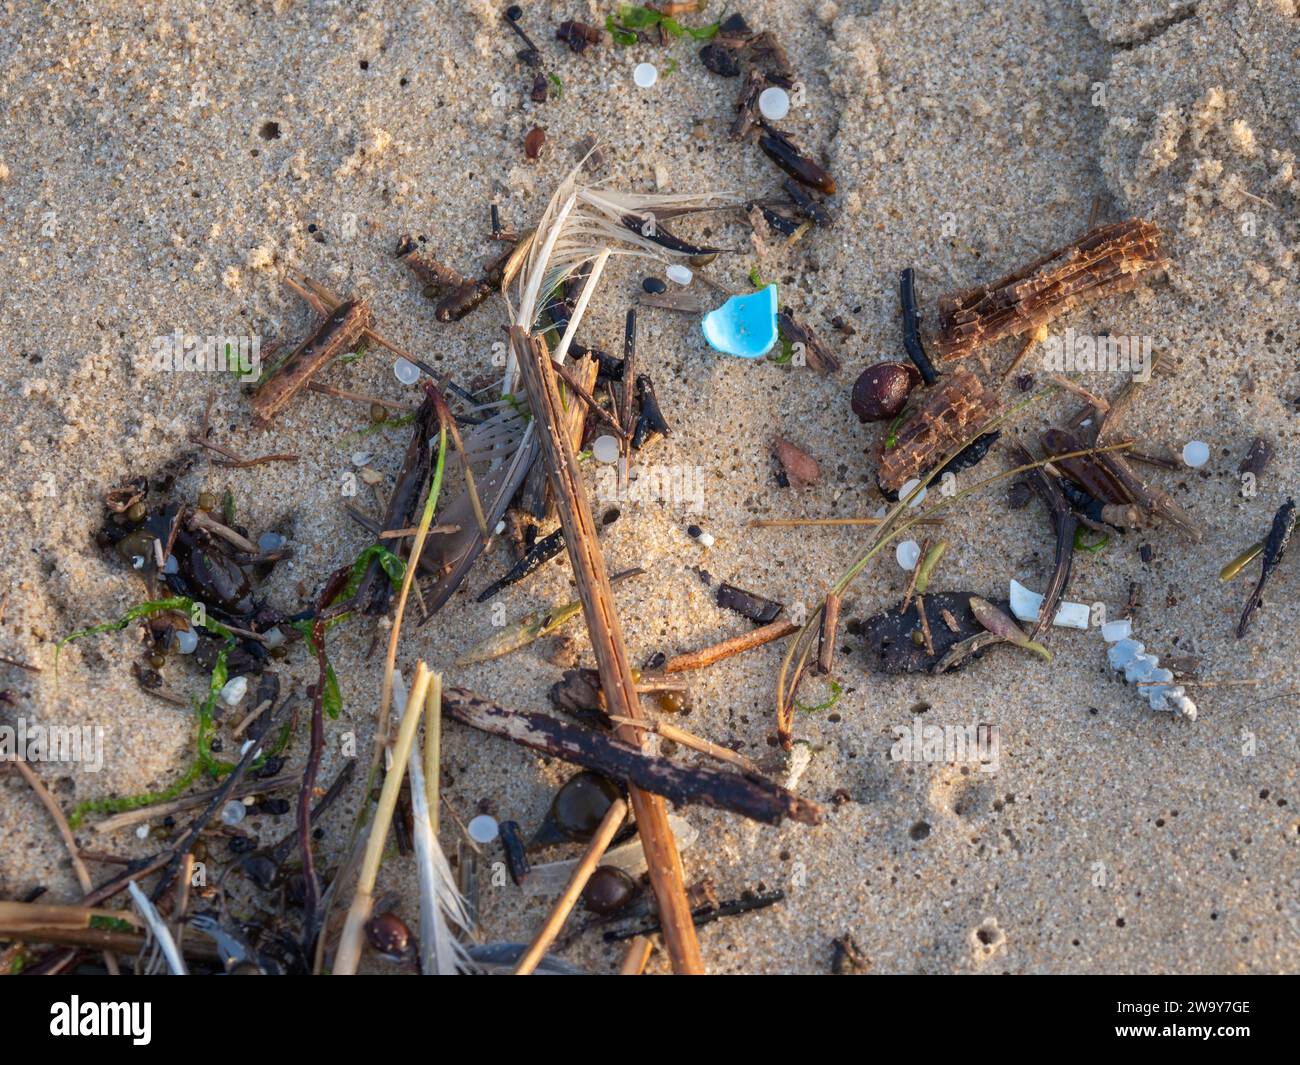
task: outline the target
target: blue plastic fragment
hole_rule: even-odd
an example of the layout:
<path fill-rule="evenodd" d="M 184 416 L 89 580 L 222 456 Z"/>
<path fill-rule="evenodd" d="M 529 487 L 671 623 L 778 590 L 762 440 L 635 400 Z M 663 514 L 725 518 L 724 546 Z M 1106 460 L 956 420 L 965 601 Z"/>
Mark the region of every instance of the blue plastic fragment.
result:
<path fill-rule="evenodd" d="M 703 317 L 702 326 L 704 337 L 710 346 L 721 353 L 744 358 L 759 358 L 767 354 L 776 343 L 778 336 L 776 320 L 777 306 L 777 285 L 770 284 L 764 288 L 751 294 L 731 296 L 726 302 Z"/>

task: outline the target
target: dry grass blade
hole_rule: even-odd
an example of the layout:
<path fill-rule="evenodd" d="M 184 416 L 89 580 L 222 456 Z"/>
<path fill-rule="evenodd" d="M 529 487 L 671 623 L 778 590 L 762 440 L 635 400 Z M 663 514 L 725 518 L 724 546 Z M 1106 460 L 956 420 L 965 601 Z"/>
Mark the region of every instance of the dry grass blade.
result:
<path fill-rule="evenodd" d="M 456 975 L 466 958 L 462 947 L 451 931 L 451 923 L 467 932 L 471 923 L 464 900 L 457 889 L 448 861 L 438 842 L 433 811 L 437 809 L 440 741 L 441 675 L 432 674 L 423 712 L 426 723 L 425 756 L 422 760 L 418 742 L 413 744 L 408 763 L 412 812 L 412 832 L 420 892 L 420 923 L 419 944 L 421 972 L 426 975 Z"/>
<path fill-rule="evenodd" d="M 409 695 L 403 701 L 403 715 L 394 747 L 392 767 L 386 776 L 367 842 L 357 886 L 347 917 L 336 955 L 333 971 L 335 975 L 355 975 L 360 959 L 365 925 L 371 914 L 374 898 L 374 890 L 383 856 L 384 847 L 423 710 L 431 676 L 424 663 L 420 662 L 417 666 Z"/>
<path fill-rule="evenodd" d="M 611 804 L 565 889 L 514 970 L 514 975 L 531 975 L 558 936 L 565 922 L 621 824 L 627 811 L 627 804 L 620 798 Z"/>

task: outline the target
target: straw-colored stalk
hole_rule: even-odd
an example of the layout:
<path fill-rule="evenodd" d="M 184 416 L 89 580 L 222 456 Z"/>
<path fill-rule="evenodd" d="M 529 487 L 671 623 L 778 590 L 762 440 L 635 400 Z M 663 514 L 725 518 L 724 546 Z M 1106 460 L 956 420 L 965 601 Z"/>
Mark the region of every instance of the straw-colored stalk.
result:
<path fill-rule="evenodd" d="M 383 851 L 428 691 L 431 675 L 422 660 L 417 664 L 409 695 L 405 698 L 401 720 L 393 751 L 393 764 L 386 775 L 367 841 L 357 885 L 340 940 L 333 969 L 334 975 L 354 975 L 360 960 L 365 926 L 371 915 L 374 899 L 374 891 L 383 855 Z"/>

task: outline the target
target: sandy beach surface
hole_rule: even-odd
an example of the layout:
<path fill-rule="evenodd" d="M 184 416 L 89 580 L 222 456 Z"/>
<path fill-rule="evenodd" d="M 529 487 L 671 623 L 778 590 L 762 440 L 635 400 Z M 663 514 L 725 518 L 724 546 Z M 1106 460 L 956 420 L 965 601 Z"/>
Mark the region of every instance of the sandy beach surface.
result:
<path fill-rule="evenodd" d="M 1048 630 L 1051 664 L 1003 646 L 955 675 L 872 675 L 852 628 L 841 633 L 835 706 L 796 714 L 795 739 L 812 754 L 794 790 L 825 807 L 823 824 L 766 826 L 697 806 L 679 810 L 700 832 L 684 859 L 688 883 L 711 876 L 721 898 L 781 889 L 783 903 L 699 931 L 710 973 L 827 973 L 835 939 L 851 933 L 870 973 L 1272 973 L 1300 969 L 1300 781 L 1296 651 L 1300 558 L 1285 558 L 1245 639 L 1233 633 L 1259 565 L 1222 584 L 1218 568 L 1265 533 L 1276 509 L 1300 486 L 1300 7 L 1292 0 L 1094 0 L 890 3 L 747 0 L 740 13 L 782 40 L 805 88 L 784 126 L 836 176 L 835 224 L 760 262 L 739 214 L 680 227 L 738 250 L 712 267 L 737 292 L 756 266 L 840 358 L 839 373 L 718 355 L 703 342 L 696 315 L 643 309 L 639 351 L 671 429 L 640 461 L 687 473 L 698 499 L 594 501 L 610 570 L 645 568 L 615 591 L 633 664 L 704 646 L 752 626 L 713 600 L 724 580 L 808 612 L 869 541 L 861 528 L 751 529 L 752 518 L 863 516 L 881 507 L 874 467 L 883 427 L 858 423 L 848 393 L 866 365 L 903 357 L 897 275 L 914 266 L 929 334 L 941 295 L 1000 277 L 1099 222 L 1148 217 L 1163 228 L 1168 271 L 1052 323 L 1053 333 L 1148 337 L 1161 362 L 1125 417 L 1123 433 L 1178 467 L 1147 470 L 1203 530 L 1197 544 L 1166 522 L 1076 555 L 1067 598 L 1122 615 L 1136 584 L 1135 634 L 1156 654 L 1199 657 L 1196 721 L 1156 712 L 1110 668 L 1097 631 Z M 0 722 L 102 726 L 104 766 L 37 765 L 61 805 L 164 788 L 193 762 L 196 714 L 142 693 L 131 672 L 141 653 L 135 626 L 56 649 L 62 635 L 118 616 L 146 596 L 138 573 L 96 544 L 104 490 L 190 454 L 175 496 L 230 490 L 247 529 L 282 531 L 295 551 L 258 592 L 284 610 L 301 610 L 371 539 L 342 509 L 358 451 L 391 484 L 410 430 L 354 436 L 368 424 L 367 406 L 305 392 L 265 431 L 253 427 L 249 394 L 230 374 L 161 372 L 153 363 L 157 336 L 246 335 L 295 345 L 313 316 L 281 283 L 288 269 L 372 302 L 377 329 L 464 385 L 490 382 L 507 312 L 497 297 L 459 323 L 442 324 L 393 250 L 403 233 L 467 275 L 501 252 L 489 239 L 489 203 L 517 230 L 532 226 L 588 135 L 600 141 L 606 164 L 589 180 L 628 190 L 778 196 L 782 175 L 755 146 L 727 139 L 739 82 L 709 73 L 690 38 L 572 52 L 553 37 L 564 17 L 603 26 L 612 4 L 526 5 L 522 21 L 563 90 L 538 105 L 497 3 L 124 3 L 79 5 L 5 4 L 0 22 L 0 417 L 8 442 L 0 499 L 4 559 Z M 537 645 L 473 668 L 452 663 L 506 620 L 575 597 L 564 557 L 482 606 L 473 597 L 513 561 L 499 541 L 437 617 L 404 627 L 399 666 L 425 659 L 453 682 L 520 709 L 543 709 L 560 671 Z M 1041 504 L 1010 510 L 1005 480 L 952 508 L 940 533 L 950 543 L 931 586 L 1004 598 L 1011 577 L 1041 592 L 1052 572 L 1054 540 Z M 570 766 L 449 722 L 443 736 L 443 848 L 455 854 L 461 820 L 483 813 L 535 830 Z M 687 676 L 691 708 L 678 725 L 777 765 L 773 700 L 782 642 Z M 79 896 L 61 840 L 20 776 L 0 772 L 0 898 Z M 364 618 L 329 637 L 345 708 L 328 726 L 323 783 L 343 767 L 347 737 L 368 761 L 387 627 Z M 500 845 L 483 847 L 479 928 L 485 941 L 529 941 L 550 906 L 499 876 Z M 918 716 L 924 725 L 995 725 L 998 762 L 895 761 L 889 751 Z M 612 265 L 580 330 L 586 343 L 616 352 L 645 267 Z M 382 349 L 319 374 L 336 387 L 415 403 Z M 888 548 L 846 594 L 846 621 L 896 605 L 908 583 Z M 212 394 L 212 439 L 245 455 L 291 451 L 300 461 L 224 470 L 191 443 Z M 91 816 L 75 831 L 82 849 L 131 857 L 154 852 L 166 831 L 99 833 Z M 779 433 L 817 459 L 821 482 L 801 491 L 779 485 L 770 445 Z M 1009 432 L 1031 445 L 1080 407 L 1072 395 L 1035 405 Z M 363 795 L 357 783 L 322 822 L 321 862 L 336 861 Z M 1008 403 L 1022 394 L 1001 372 L 1020 344 L 1013 338 L 966 362 Z M 415 925 L 414 865 L 393 851 L 378 886 Z M 561 955 L 592 972 L 614 972 L 623 950 L 589 931 Z M 1245 493 L 1238 465 L 1254 437 L 1271 441 L 1273 460 Z M 168 661 L 167 687 L 198 698 L 208 679 L 192 662 Z M 240 827 L 268 843 L 290 831 L 293 816 L 254 815 Z M 298 644 L 281 671 L 306 686 L 315 664 Z M 1011 465 L 1003 443 L 959 487 Z M 1080 384 L 1113 396 L 1125 376 L 1093 371 Z M 1178 459 L 1189 440 L 1208 444 L 1209 463 L 1192 470 Z M 306 721 L 287 750 L 289 772 L 306 758 Z M 631 72 L 642 61 L 660 69 L 655 86 L 638 89 Z M 545 130 L 540 159 L 525 159 L 525 135 Z M 581 618 L 565 629 L 594 666 Z M 244 898 L 236 912 L 255 919 L 273 901 Z M 800 695 L 807 705 L 829 697 L 816 677 Z M 213 865 L 229 860 L 228 840 L 210 839 Z M 715 538 L 707 549 L 685 531 L 695 523 Z M 1032 351 L 1021 372 L 1046 379 Z"/>

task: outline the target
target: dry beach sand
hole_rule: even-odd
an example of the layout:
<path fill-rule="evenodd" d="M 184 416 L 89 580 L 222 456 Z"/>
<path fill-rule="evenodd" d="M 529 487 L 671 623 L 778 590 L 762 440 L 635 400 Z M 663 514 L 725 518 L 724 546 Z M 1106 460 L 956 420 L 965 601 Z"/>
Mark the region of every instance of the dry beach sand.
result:
<path fill-rule="evenodd" d="M 842 359 L 838 376 L 712 353 L 691 316 L 643 310 L 640 351 L 673 432 L 644 461 L 701 471 L 702 511 L 682 502 L 625 502 L 601 539 L 612 571 L 640 564 L 648 573 L 615 588 L 633 663 L 702 646 L 750 625 L 712 601 L 719 579 L 810 609 L 867 541 L 861 529 L 748 529 L 753 516 L 862 516 L 878 509 L 872 458 L 880 430 L 852 417 L 847 394 L 863 366 L 902 355 L 896 272 L 913 265 L 929 326 L 941 294 L 998 277 L 1101 220 L 1150 217 L 1165 230 L 1168 274 L 1056 322 L 1052 329 L 1152 337 L 1163 363 L 1124 423 L 1148 450 L 1176 456 L 1190 439 L 1210 444 L 1207 466 L 1154 474 L 1205 532 L 1195 545 L 1166 524 L 1077 557 L 1067 598 L 1122 611 L 1132 581 L 1144 591 L 1134 629 L 1157 654 L 1199 654 L 1203 679 L 1259 681 L 1192 688 L 1198 721 L 1155 713 L 1108 668 L 1097 632 L 1050 630 L 1051 665 L 1001 647 L 957 675 L 876 677 L 846 632 L 836 671 L 845 691 L 832 710 L 797 714 L 795 735 L 813 751 L 797 792 L 826 806 L 823 825 L 767 827 L 696 807 L 681 810 L 701 832 L 685 859 L 688 880 L 712 874 L 721 896 L 782 888 L 784 903 L 700 930 L 710 972 L 827 972 L 833 939 L 851 932 L 874 972 L 1279 972 L 1300 969 L 1300 787 L 1295 648 L 1300 559 L 1285 560 L 1246 639 L 1232 635 L 1257 567 L 1223 586 L 1218 567 L 1261 535 L 1300 473 L 1300 7 L 1292 0 L 1094 0 L 894 3 L 750 0 L 739 8 L 752 26 L 777 32 L 807 84 L 806 101 L 785 123 L 836 175 L 838 220 L 763 271 Z M 279 280 L 288 267 L 371 300 L 381 331 L 464 383 L 487 375 L 505 316 L 499 299 L 457 324 L 441 325 L 392 251 L 401 233 L 422 234 L 439 259 L 470 273 L 497 253 L 487 239 L 490 200 L 512 227 L 532 225 L 586 134 L 599 138 L 608 161 L 598 180 L 629 189 L 776 191 L 780 175 L 756 148 L 726 140 L 737 84 L 706 72 L 690 40 L 572 54 L 551 38 L 561 17 L 602 24 L 612 4 L 530 5 L 523 22 L 564 84 L 563 98 L 534 105 L 495 3 L 132 3 L 104 1 L 72 7 L 8 3 L 0 20 L 0 419 L 8 439 L 0 514 L 6 564 L 0 654 L 40 666 L 38 675 L 0 663 L 0 720 L 102 725 L 105 767 L 38 766 L 62 804 L 165 787 L 192 761 L 194 714 L 143 695 L 133 680 L 134 630 L 70 644 L 53 673 L 55 640 L 143 599 L 139 577 L 95 547 L 103 490 L 185 453 L 213 389 L 215 439 L 248 454 L 295 451 L 301 462 L 223 471 L 202 456 L 180 483 L 186 496 L 230 488 L 247 527 L 288 532 L 297 556 L 266 587 L 272 603 L 296 610 L 369 541 L 341 510 L 340 482 L 360 448 L 385 475 L 399 466 L 406 430 L 349 442 L 366 408 L 305 393 L 265 432 L 252 428 L 248 397 L 230 376 L 154 370 L 152 339 L 176 331 L 297 341 L 311 318 Z M 1052 537 L 1039 503 L 1011 512 L 1003 483 L 949 513 L 936 585 L 1002 597 L 1011 576 L 1041 591 L 1052 570 Z M 558 672 L 535 647 L 468 670 L 450 663 L 493 631 L 491 607 L 472 600 L 508 563 L 497 545 L 441 615 L 405 630 L 399 663 L 425 658 L 455 682 L 518 708 L 541 709 Z M 536 827 L 569 767 L 450 723 L 444 732 L 444 782 L 450 807 Z M 769 759 L 779 644 L 689 676 L 692 732 Z M 0 899 L 48 884 L 50 901 L 78 894 L 56 833 L 16 773 L 0 774 Z M 381 662 L 366 620 L 330 637 L 346 707 L 330 730 L 322 781 L 339 771 L 344 732 L 368 758 Z M 922 703 L 925 724 L 995 724 L 1001 741 L 998 767 L 892 762 L 888 749 Z M 548 906 L 485 878 L 480 926 L 492 940 L 529 940 Z M 612 269 L 582 329 L 586 342 L 615 352 L 640 272 Z M 852 587 L 844 616 L 858 619 L 898 602 L 907 578 L 887 550 Z M 497 598 L 509 618 L 573 597 L 564 559 Z M 806 448 L 822 466 L 822 483 L 801 493 L 777 486 L 769 449 L 776 432 Z M 410 400 L 383 351 L 320 376 L 342 387 Z M 1255 435 L 1271 438 L 1277 453 L 1251 498 L 1241 496 L 1236 466 Z M 592 971 L 613 971 L 621 951 L 589 934 L 564 955 Z M 358 785 L 324 822 L 323 855 L 335 858 L 361 797 Z M 77 831 L 84 848 L 143 855 L 157 842 L 94 832 L 93 817 Z M 1036 407 L 1016 428 L 1029 442 L 1077 409 L 1074 398 Z M 414 924 L 410 861 L 391 859 L 380 878 Z M 632 84 L 634 63 L 680 64 L 648 91 Z M 198 694 L 206 676 L 173 661 L 168 685 Z M 747 252 L 717 264 L 738 289 L 756 260 Z M 525 161 L 522 140 L 535 124 L 547 131 L 540 161 Z M 246 821 L 268 841 L 289 830 L 289 817 Z M 989 349 L 995 384 L 1017 341 Z M 1110 395 L 1121 377 L 1085 374 L 1085 387 Z M 730 247 L 747 243 L 745 228 L 713 222 Z M 693 521 L 717 538 L 707 550 L 685 534 Z M 1001 447 L 967 479 L 1006 467 Z M 298 648 L 288 660 L 305 685 L 312 667 Z M 827 321 L 845 315 L 857 336 L 840 339 Z M 294 768 L 306 752 L 305 728 L 289 749 Z M 456 824 L 443 817 L 443 845 L 454 851 Z M 581 621 L 569 627 L 592 665 Z"/>

